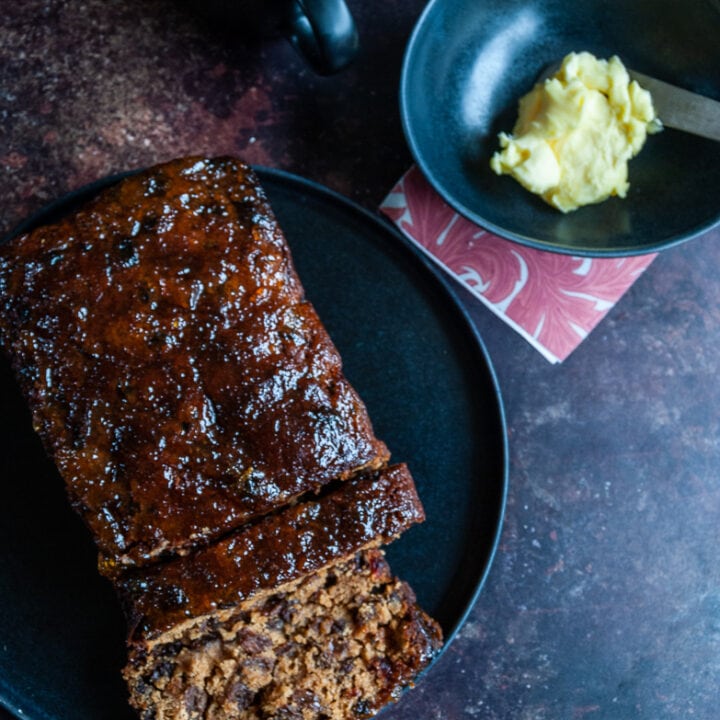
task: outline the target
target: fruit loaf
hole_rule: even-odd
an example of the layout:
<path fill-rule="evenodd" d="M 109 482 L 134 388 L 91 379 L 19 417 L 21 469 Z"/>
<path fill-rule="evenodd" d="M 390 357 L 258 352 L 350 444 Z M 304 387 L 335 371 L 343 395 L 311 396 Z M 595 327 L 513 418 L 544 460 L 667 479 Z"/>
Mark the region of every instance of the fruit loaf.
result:
<path fill-rule="evenodd" d="M 375 435 L 365 406 L 343 374 L 340 356 L 303 290 L 284 237 L 253 171 L 237 159 L 185 158 L 129 176 L 57 222 L 29 232 L 0 247 L 0 346 L 8 355 L 30 407 L 35 428 L 62 475 L 71 502 L 90 529 L 100 552 L 100 569 L 115 585 L 128 618 L 128 662 L 124 672 L 132 704 L 145 720 L 341 720 L 372 715 L 414 681 L 441 647 L 441 628 L 419 608 L 410 586 L 394 577 L 380 548 L 425 516 L 406 465 L 387 466 L 389 451 Z"/>

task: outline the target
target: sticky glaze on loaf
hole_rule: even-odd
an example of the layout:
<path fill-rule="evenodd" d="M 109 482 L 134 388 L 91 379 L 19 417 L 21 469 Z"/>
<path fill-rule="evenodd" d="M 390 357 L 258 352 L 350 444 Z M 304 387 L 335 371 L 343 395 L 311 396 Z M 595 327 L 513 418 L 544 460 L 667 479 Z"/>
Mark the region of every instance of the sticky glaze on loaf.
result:
<path fill-rule="evenodd" d="M 171 162 L 126 178 L 65 219 L 22 236 L 0 248 L 0 342 L 10 358 L 32 411 L 34 425 L 65 480 L 71 501 L 91 529 L 102 554 L 101 570 L 110 575 L 203 545 L 304 493 L 386 463 L 389 451 L 374 435 L 365 407 L 342 373 L 340 357 L 312 306 L 306 300 L 286 242 L 252 169 L 237 160 L 190 158 Z"/>

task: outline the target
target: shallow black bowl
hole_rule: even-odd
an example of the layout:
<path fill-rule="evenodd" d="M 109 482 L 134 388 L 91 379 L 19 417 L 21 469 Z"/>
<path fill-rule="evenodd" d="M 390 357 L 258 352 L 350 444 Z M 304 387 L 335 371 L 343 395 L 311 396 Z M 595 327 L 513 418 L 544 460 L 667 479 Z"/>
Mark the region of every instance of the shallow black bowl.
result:
<path fill-rule="evenodd" d="M 498 146 L 497 133 L 512 130 L 517 111 L 517 99 L 529 90 L 543 69 L 572 51 L 587 50 L 602 58 L 618 54 L 629 68 L 720 100 L 720 5 L 713 0 L 693 0 L 688 4 L 673 0 L 557 0 L 432 0 L 419 20 L 407 48 L 401 84 L 400 103 L 406 137 L 418 165 L 442 197 L 460 213 L 497 234 L 532 247 L 577 255 L 616 256 L 658 251 L 702 233 L 720 221 L 720 143 L 668 129 L 648 139 L 646 146 L 630 165 L 630 190 L 626 199 L 614 199 L 564 215 L 520 187 L 511 177 L 494 175 L 488 162 Z"/>

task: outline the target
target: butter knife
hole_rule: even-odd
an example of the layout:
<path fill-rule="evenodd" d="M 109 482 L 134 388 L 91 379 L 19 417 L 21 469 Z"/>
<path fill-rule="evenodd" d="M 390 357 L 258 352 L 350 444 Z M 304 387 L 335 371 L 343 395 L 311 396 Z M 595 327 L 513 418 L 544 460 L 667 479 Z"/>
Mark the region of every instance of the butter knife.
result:
<path fill-rule="evenodd" d="M 630 77 L 637 81 L 642 87 L 650 92 L 656 113 L 663 126 L 680 130 L 720 142 L 720 102 L 672 85 L 629 69 Z"/>

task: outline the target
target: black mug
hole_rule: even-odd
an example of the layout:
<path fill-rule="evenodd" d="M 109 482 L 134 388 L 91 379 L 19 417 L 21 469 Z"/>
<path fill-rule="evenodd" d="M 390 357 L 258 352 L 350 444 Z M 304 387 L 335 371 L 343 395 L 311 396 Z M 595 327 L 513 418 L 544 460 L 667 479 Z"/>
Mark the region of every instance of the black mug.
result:
<path fill-rule="evenodd" d="M 280 36 L 285 36 L 313 69 L 320 74 L 327 75 L 338 72 L 348 65 L 356 55 L 359 45 L 357 29 L 353 18 L 344 0 L 201 0 L 191 3 L 226 31 L 255 39 Z"/>

